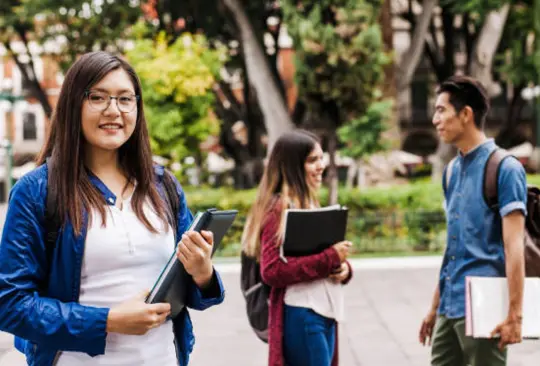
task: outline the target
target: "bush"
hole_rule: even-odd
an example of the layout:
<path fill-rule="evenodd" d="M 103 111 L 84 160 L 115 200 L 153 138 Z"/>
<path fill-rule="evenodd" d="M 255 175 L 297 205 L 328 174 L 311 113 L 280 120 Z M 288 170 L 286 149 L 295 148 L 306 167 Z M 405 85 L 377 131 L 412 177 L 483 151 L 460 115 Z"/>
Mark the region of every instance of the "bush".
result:
<path fill-rule="evenodd" d="M 439 251 L 444 247 L 446 240 L 446 224 L 442 206 L 443 198 L 441 183 L 433 183 L 427 180 L 420 180 L 410 184 L 381 188 L 368 188 L 363 190 L 340 188 L 339 203 L 349 208 L 349 217 L 347 238 L 354 243 L 355 252 L 363 253 L 430 251 Z M 231 231 L 224 239 L 219 254 L 228 256 L 239 254 L 241 235 L 247 214 L 255 198 L 256 190 L 237 191 L 229 188 L 201 188 L 185 187 L 186 195 L 189 207 L 194 212 L 214 207 L 220 209 L 237 209 L 239 213 Z M 527 178 L 529 184 L 540 186 L 540 176 L 532 176 Z M 324 187 L 321 191 L 321 204 L 325 205 L 328 201 L 328 192 Z"/>
<path fill-rule="evenodd" d="M 442 207 L 441 188 L 427 182 L 420 182 L 415 184 L 386 188 L 373 188 L 362 190 L 349 190 L 341 187 L 339 194 L 339 202 L 349 208 L 349 220 L 347 238 L 354 242 L 356 252 L 384 252 L 440 249 L 440 244 L 433 245 L 436 238 L 440 237 L 440 231 L 444 229 L 444 219 L 442 215 Z M 229 234 L 224 238 L 219 255 L 239 255 L 241 235 L 247 215 L 256 195 L 256 190 L 237 191 L 229 188 L 199 188 L 187 187 L 185 191 L 189 207 L 194 212 L 214 207 L 222 210 L 235 209 L 240 211 Z M 320 198 L 323 205 L 328 203 L 328 190 L 322 189 Z"/>

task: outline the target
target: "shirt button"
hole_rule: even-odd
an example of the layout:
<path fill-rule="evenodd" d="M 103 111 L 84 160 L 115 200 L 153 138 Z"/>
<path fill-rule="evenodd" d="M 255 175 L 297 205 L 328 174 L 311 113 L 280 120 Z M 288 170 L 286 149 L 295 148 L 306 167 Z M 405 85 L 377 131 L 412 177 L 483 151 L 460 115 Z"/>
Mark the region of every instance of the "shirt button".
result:
<path fill-rule="evenodd" d="M 455 256 L 453 256 L 452 255 L 451 260 L 455 260 Z"/>
<path fill-rule="evenodd" d="M 454 240 L 455 240 L 458 238 L 454 235 L 453 234 L 451 238 Z"/>
<path fill-rule="evenodd" d="M 446 280 L 449 281 L 450 279 L 450 277 L 446 277 Z"/>

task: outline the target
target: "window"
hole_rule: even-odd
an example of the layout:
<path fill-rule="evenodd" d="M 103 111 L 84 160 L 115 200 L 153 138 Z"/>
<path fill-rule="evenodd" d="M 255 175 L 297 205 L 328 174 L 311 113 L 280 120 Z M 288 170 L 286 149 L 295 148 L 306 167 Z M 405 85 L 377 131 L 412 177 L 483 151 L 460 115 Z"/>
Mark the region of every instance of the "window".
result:
<path fill-rule="evenodd" d="M 37 140 L 37 129 L 36 116 L 34 113 L 28 112 L 24 112 L 23 117 L 23 140 L 26 141 L 33 141 Z"/>

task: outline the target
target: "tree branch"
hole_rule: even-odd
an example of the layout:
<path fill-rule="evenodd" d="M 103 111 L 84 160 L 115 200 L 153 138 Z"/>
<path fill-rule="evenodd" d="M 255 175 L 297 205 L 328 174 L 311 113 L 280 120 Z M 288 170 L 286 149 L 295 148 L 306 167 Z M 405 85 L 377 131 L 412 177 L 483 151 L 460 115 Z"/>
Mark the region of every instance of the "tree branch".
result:
<path fill-rule="evenodd" d="M 434 18 L 432 18 L 430 24 L 429 28 L 431 40 L 432 40 L 434 50 L 433 50 L 435 55 L 437 56 L 438 64 L 441 64 L 440 60 L 441 52 L 441 47 L 438 40 L 437 36 L 437 32 L 434 21 Z"/>
<path fill-rule="evenodd" d="M 429 25 L 432 18 L 433 12 L 439 0 L 427 0 L 424 1 L 422 13 L 417 18 L 412 37 L 412 43 L 408 50 L 403 56 L 403 60 L 402 65 L 399 69 L 398 85 L 398 91 L 402 91 L 409 86 L 413 76 L 421 60 L 423 53 L 422 51 L 425 46 L 425 41 L 427 34 Z"/>
<path fill-rule="evenodd" d="M 442 18 L 444 41 L 443 63 L 446 76 L 445 78 L 449 77 L 455 73 L 455 39 L 454 16 L 448 4 L 442 7 Z"/>
<path fill-rule="evenodd" d="M 501 92 L 501 87 L 493 79 L 492 70 L 493 60 L 502 36 L 510 8 L 510 4 L 507 3 L 497 10 L 489 12 L 479 34 L 472 53 L 471 70 L 471 75 L 479 80 L 486 88 L 490 96 L 495 96 Z"/>
<path fill-rule="evenodd" d="M 467 59 L 466 70 L 467 74 L 470 74 L 471 56 L 475 39 L 474 35 L 470 32 L 469 27 L 470 17 L 468 13 L 463 14 L 462 30 L 465 40 Z"/>
<path fill-rule="evenodd" d="M 432 67 L 432 69 L 435 74 L 439 83 L 445 80 L 444 72 L 442 70 L 441 64 L 438 59 L 436 52 L 432 49 L 432 47 L 426 40 L 425 48 L 424 46 L 424 51 L 430 60 Z"/>
<path fill-rule="evenodd" d="M 14 53 L 8 40 L 4 41 L 4 46 L 9 54 L 11 55 L 21 73 L 21 75 L 23 82 L 31 86 L 31 95 L 35 97 L 40 103 L 48 119 L 52 114 L 52 108 L 47 97 L 38 80 L 36 75 L 35 68 L 32 57 L 28 50 L 27 37 L 21 29 L 16 27 L 15 29 L 20 36 L 30 60 L 28 67 L 18 59 L 18 55 Z M 33 74 L 29 75 L 29 70 Z"/>
<path fill-rule="evenodd" d="M 240 31 L 240 36 L 246 68 L 248 71 L 250 81 L 257 95 L 258 100 L 262 101 L 261 108 L 264 118 L 269 140 L 269 151 L 281 134 L 293 128 L 293 125 L 287 110 L 285 104 L 273 77 L 269 64 L 259 40 L 255 36 L 253 28 L 240 1 L 241 0 L 221 0 L 233 17 Z M 245 85 L 246 89 L 251 86 Z"/>

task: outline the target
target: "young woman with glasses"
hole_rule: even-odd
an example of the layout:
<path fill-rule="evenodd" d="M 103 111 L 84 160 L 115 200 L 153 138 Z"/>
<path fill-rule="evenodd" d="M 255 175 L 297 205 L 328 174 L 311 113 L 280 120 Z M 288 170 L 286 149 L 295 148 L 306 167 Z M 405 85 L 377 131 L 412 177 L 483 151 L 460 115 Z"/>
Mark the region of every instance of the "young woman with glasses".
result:
<path fill-rule="evenodd" d="M 292 207 L 305 209 L 319 207 L 318 192 L 321 186 L 324 168 L 322 147 L 316 135 L 304 130 L 297 130 L 282 135 L 274 145 L 258 191 L 257 198 L 252 208 L 243 234 L 244 252 L 260 261 L 261 273 L 264 282 L 270 286 L 268 343 L 269 347 L 269 366 L 334 366 L 338 365 L 337 322 L 344 320 L 344 302 L 342 285 L 348 283 L 352 275 L 351 267 L 346 260 L 351 243 L 347 241 L 337 243 L 318 254 L 301 257 L 280 257 L 280 250 L 285 228 L 285 209 Z"/>
<path fill-rule="evenodd" d="M 0 329 L 16 335 L 16 347 L 25 354 L 29 365 L 187 365 L 194 341 L 191 321 L 187 309 L 169 321 L 170 304 L 146 304 L 144 298 L 177 246 L 176 255 L 193 279 L 188 291 L 188 307 L 201 310 L 222 302 L 224 295 L 222 282 L 211 261 L 213 239 L 211 233 L 185 232 L 193 220 L 180 185 L 174 180 L 180 202 L 176 220 L 169 220 L 163 184 L 164 169 L 153 164 L 139 80 L 131 66 L 121 59 L 104 52 L 84 54 L 67 72 L 52 120 L 50 133 L 38 161 L 41 165 L 18 182 L 11 192 L 6 221 L 0 247 Z M 56 208 L 62 223 L 51 257 L 47 256 L 45 211 L 48 189 L 51 185 L 57 192 Z M 48 171 L 53 164 L 54 168 L 48 183 Z"/>

